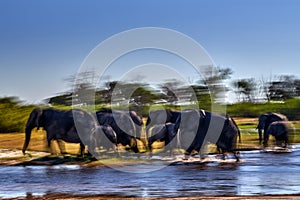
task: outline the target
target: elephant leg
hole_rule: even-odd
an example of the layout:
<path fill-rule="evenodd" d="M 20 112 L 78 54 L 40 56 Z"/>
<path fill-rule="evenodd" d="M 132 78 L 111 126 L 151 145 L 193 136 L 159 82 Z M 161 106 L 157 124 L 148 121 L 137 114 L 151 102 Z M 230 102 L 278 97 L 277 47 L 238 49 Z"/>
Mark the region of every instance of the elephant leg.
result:
<path fill-rule="evenodd" d="M 287 148 L 288 144 L 288 137 L 286 137 L 284 141 L 284 148 Z"/>
<path fill-rule="evenodd" d="M 222 160 L 225 160 L 226 156 L 225 157 L 225 152 L 222 148 L 218 147 L 217 148 L 218 153 Z"/>
<path fill-rule="evenodd" d="M 201 149 L 198 153 L 199 153 L 200 160 L 204 160 L 206 157 L 206 155 L 202 153 Z"/>
<path fill-rule="evenodd" d="M 65 151 L 65 146 L 64 142 L 59 139 L 57 141 L 60 151 L 61 154 L 63 155 L 67 154 L 66 149 Z"/>
<path fill-rule="evenodd" d="M 56 132 L 51 129 L 47 130 L 46 129 L 47 136 L 46 134 L 47 140 L 47 145 L 48 151 L 52 154 L 50 155 L 54 155 L 57 154 L 55 149 L 56 149 L 52 142 L 54 140 L 56 140 L 55 133 Z"/>
<path fill-rule="evenodd" d="M 264 138 L 263 146 L 265 147 L 268 147 L 268 143 L 269 137 L 270 136 Z"/>
<path fill-rule="evenodd" d="M 50 149 L 51 149 L 51 140 L 48 139 L 47 142 L 47 148 Z"/>
<path fill-rule="evenodd" d="M 60 155 L 60 152 L 57 151 L 57 146 L 54 141 L 55 140 L 49 140 L 51 141 L 47 141 L 47 143 L 46 147 L 48 151 L 48 153 L 49 151 L 51 155 Z"/>
<path fill-rule="evenodd" d="M 118 157 L 121 157 L 120 150 L 119 152 L 119 147 L 118 143 L 117 143 L 113 145 L 113 151 L 117 152 L 116 153 L 115 155 Z"/>
<path fill-rule="evenodd" d="M 139 151 L 138 147 L 137 146 L 137 142 L 136 138 L 133 137 L 133 139 L 132 137 L 130 142 L 131 150 L 132 150 L 136 153 L 140 152 Z"/>
<path fill-rule="evenodd" d="M 286 132 L 282 135 L 284 136 L 283 139 L 283 143 L 282 147 L 285 148 L 287 148 L 289 140 L 288 142 L 288 133 Z"/>
<path fill-rule="evenodd" d="M 262 144 L 262 129 L 260 129 L 258 130 L 259 136 L 259 144 Z"/>
<path fill-rule="evenodd" d="M 276 139 L 275 140 L 275 145 L 279 147 L 283 146 L 282 145 L 282 140 Z"/>
<path fill-rule="evenodd" d="M 47 144 L 46 147 L 48 151 L 48 153 L 49 151 L 51 155 L 55 155 L 56 153 L 55 149 L 52 143 L 52 140 L 47 140 Z"/>
<path fill-rule="evenodd" d="M 240 152 L 238 151 L 239 152 L 233 151 L 233 154 L 236 160 L 236 162 L 239 162 L 240 160 Z"/>
<path fill-rule="evenodd" d="M 83 157 L 84 156 L 85 146 L 83 143 L 80 143 L 80 149 L 79 156 Z"/>
<path fill-rule="evenodd" d="M 276 146 L 283 147 L 281 148 L 286 148 L 288 143 L 288 142 L 286 138 L 282 139 L 278 139 L 278 141 L 276 138 Z"/>
<path fill-rule="evenodd" d="M 193 145 L 191 145 L 186 149 L 184 154 L 186 155 L 184 156 L 190 156 L 193 150 L 195 149 L 193 143 L 191 144 Z"/>

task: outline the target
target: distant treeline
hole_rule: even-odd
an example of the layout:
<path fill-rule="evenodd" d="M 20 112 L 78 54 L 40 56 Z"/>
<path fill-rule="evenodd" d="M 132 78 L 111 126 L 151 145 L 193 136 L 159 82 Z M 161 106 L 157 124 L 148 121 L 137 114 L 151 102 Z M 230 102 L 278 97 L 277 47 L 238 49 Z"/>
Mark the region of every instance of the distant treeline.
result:
<path fill-rule="evenodd" d="M 279 112 L 284 114 L 291 120 L 300 120 L 300 99 L 296 98 L 294 99 L 290 99 L 283 102 L 254 103 L 239 103 L 227 105 L 227 114 L 233 117 L 252 117 L 256 118 L 261 114 L 267 112 Z M 6 97 L 4 98 L 0 98 L 0 133 L 24 132 L 26 122 L 30 113 L 34 108 L 39 107 L 36 105 L 25 105 L 15 97 Z M 147 107 L 136 108 L 136 112 L 137 110 L 141 115 L 146 116 L 149 110 Z M 55 108 L 66 109 L 71 109 L 71 106 L 67 106 L 55 105 Z M 175 109 L 179 109 L 181 107 L 171 106 L 165 106 L 166 107 Z M 158 104 L 157 109 L 162 108 Z M 203 108 L 208 110 L 210 108 Z"/>

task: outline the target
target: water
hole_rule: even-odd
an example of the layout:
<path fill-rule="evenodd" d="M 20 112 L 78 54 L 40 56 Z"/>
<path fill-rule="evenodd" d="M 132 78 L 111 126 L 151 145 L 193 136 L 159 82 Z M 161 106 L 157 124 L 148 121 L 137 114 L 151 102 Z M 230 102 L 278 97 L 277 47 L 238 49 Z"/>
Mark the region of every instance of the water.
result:
<path fill-rule="evenodd" d="M 127 173 L 115 170 L 104 166 L 92 167 L 84 167 L 76 165 L 34 166 L 0 166 L 0 198 L 8 198 L 26 196 L 27 192 L 36 195 L 42 195 L 48 193 L 92 194 L 101 194 L 140 197 L 161 197 L 196 196 L 203 195 L 207 196 L 218 195 L 255 195 L 278 194 L 300 194 L 300 146 L 296 146 L 292 153 L 262 153 L 258 151 L 241 152 L 242 162 L 238 163 L 228 162 L 214 162 L 197 165 L 181 165 L 169 166 L 157 171 L 146 173 Z M 137 169 L 144 167 L 143 165 L 136 165 Z"/>

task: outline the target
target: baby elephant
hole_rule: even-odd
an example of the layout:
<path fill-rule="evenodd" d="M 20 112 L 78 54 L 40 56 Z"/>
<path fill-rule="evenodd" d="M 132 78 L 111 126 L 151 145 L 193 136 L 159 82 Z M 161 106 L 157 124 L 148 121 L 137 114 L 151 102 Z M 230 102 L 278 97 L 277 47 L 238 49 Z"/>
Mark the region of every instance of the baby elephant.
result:
<path fill-rule="evenodd" d="M 289 140 L 290 136 L 291 138 L 291 133 L 293 130 L 292 124 L 290 122 L 286 121 L 277 121 L 270 124 L 264 137 L 264 146 L 267 147 L 268 145 L 269 135 L 270 135 L 274 136 L 276 141 L 276 145 L 281 146 L 285 148 L 287 147 Z"/>
<path fill-rule="evenodd" d="M 112 128 L 110 126 L 106 125 L 101 125 L 96 128 L 95 132 L 91 135 L 90 140 L 89 149 L 90 149 L 92 153 L 97 155 L 96 149 L 101 147 L 107 150 L 112 149 L 117 149 L 117 138 L 116 134 Z"/>
<path fill-rule="evenodd" d="M 176 138 L 177 131 L 175 128 L 175 124 L 171 123 L 168 123 L 164 124 L 160 124 L 156 125 L 151 129 L 150 134 L 148 140 L 148 147 L 150 151 L 151 154 L 152 152 L 152 144 L 157 141 L 163 142 L 165 143 L 165 147 L 167 147 L 168 148 L 164 150 L 170 150 L 172 151 L 176 146 L 176 141 L 175 136 Z"/>

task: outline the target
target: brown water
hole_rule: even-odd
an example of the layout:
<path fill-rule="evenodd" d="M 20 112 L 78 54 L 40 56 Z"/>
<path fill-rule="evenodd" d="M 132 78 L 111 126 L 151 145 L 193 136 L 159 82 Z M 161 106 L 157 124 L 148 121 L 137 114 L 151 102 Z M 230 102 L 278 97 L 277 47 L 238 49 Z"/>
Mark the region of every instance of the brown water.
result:
<path fill-rule="evenodd" d="M 20 197 L 30 193 L 34 195 L 42 195 L 48 193 L 94 194 L 110 194 L 123 196 L 146 197 L 159 197 L 192 196 L 203 195 L 207 196 L 216 195 L 252 195 L 275 194 L 300 194 L 300 146 L 294 146 L 292 153 L 263 153 L 259 151 L 245 152 L 241 154 L 242 162 L 238 163 L 228 162 L 223 162 L 216 160 L 205 164 L 189 165 L 172 165 L 153 172 L 145 173 L 127 173 L 123 172 L 103 166 L 93 167 L 83 167 L 76 165 L 34 166 L 0 166 L 0 198 Z M 145 167 L 144 165 L 135 165 L 137 169 Z"/>

